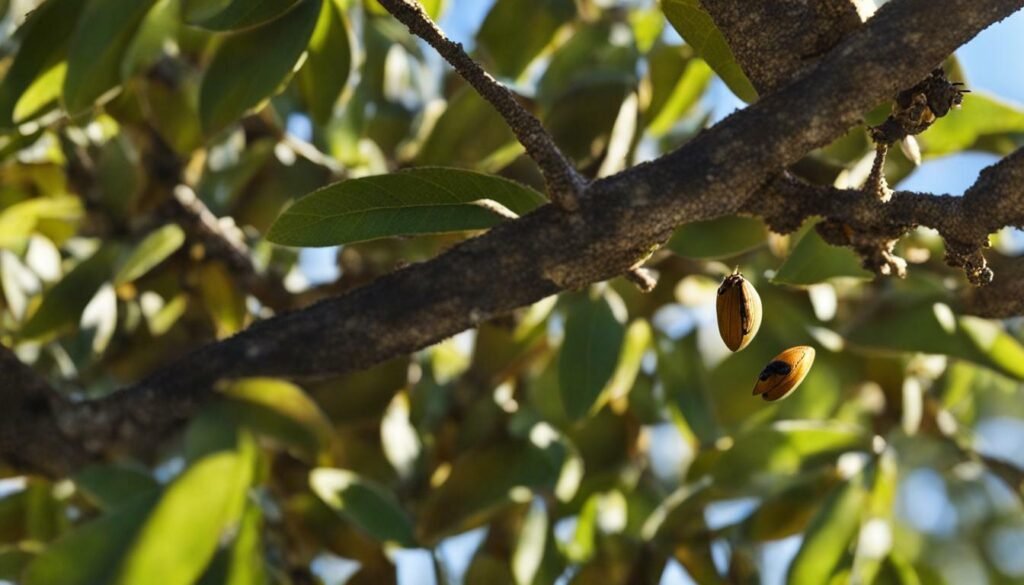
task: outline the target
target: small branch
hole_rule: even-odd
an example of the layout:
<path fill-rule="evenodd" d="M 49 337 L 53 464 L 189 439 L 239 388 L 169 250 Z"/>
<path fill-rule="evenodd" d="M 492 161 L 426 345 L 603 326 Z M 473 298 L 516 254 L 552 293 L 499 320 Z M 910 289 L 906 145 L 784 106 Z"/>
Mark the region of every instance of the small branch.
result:
<path fill-rule="evenodd" d="M 579 207 L 578 199 L 586 187 L 585 181 L 575 169 L 570 160 L 560 151 L 550 134 L 544 129 L 539 120 L 524 108 L 513 93 L 490 75 L 463 50 L 461 44 L 451 41 L 433 22 L 416 0 L 377 0 L 380 4 L 398 20 L 407 26 L 412 33 L 428 43 L 486 100 L 499 112 L 541 171 L 548 186 L 549 196 L 554 203 L 563 209 L 573 211 Z"/>
<path fill-rule="evenodd" d="M 266 276 L 258 272 L 252 262 L 251 253 L 244 241 L 241 230 L 231 224 L 224 224 L 214 215 L 189 187 L 182 185 L 174 186 L 168 206 L 173 218 L 185 231 L 191 241 L 202 244 L 207 254 L 224 262 L 228 269 L 235 275 L 243 289 L 250 292 L 264 304 L 277 310 L 289 308 L 292 304 L 292 296 L 283 286 L 280 279 Z"/>

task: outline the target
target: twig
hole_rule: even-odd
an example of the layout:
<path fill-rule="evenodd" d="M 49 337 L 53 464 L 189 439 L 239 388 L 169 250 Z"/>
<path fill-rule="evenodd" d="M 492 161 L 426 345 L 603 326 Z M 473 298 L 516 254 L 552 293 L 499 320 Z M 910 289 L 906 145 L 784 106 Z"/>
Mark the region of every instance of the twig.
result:
<path fill-rule="evenodd" d="M 225 225 L 214 215 L 189 187 L 179 184 L 173 190 L 169 205 L 170 212 L 175 220 L 186 232 L 190 239 L 203 245 L 207 254 L 224 262 L 229 270 L 238 278 L 243 289 L 249 291 L 264 304 L 277 310 L 289 308 L 292 304 L 292 296 L 283 286 L 280 279 L 266 276 L 258 272 L 252 262 L 251 254 L 243 239 L 241 230 L 231 225 Z"/>
<path fill-rule="evenodd" d="M 579 199 L 586 186 L 586 182 L 576 170 L 571 162 L 560 150 L 549 133 L 544 129 L 539 120 L 522 106 L 511 91 L 492 77 L 482 67 L 466 54 L 461 45 L 450 40 L 435 24 L 416 0 L 377 0 L 380 4 L 398 20 L 407 26 L 412 33 L 427 42 L 486 100 L 499 112 L 539 168 L 547 183 L 550 199 L 562 209 L 573 211 L 579 208 Z"/>

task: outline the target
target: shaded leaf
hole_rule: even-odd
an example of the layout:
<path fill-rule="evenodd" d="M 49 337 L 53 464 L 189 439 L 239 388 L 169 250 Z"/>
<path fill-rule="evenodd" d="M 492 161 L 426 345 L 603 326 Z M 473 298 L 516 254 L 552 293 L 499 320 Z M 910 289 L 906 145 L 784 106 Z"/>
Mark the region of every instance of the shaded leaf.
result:
<path fill-rule="evenodd" d="M 141 470 L 124 466 L 106 465 L 94 465 L 83 470 L 74 477 L 74 482 L 77 488 L 102 507 L 111 510 L 131 501 L 133 497 L 158 491 L 160 485 L 148 474 Z"/>
<path fill-rule="evenodd" d="M 325 124 L 329 120 L 340 95 L 347 84 L 353 61 L 350 36 L 348 23 L 344 13 L 333 0 L 325 0 L 322 5 L 320 14 L 308 46 L 306 61 L 297 75 L 297 82 L 313 120 L 320 124 Z"/>
<path fill-rule="evenodd" d="M 527 187 L 502 178 L 464 170 L 440 168 L 415 168 L 407 171 L 339 182 L 311 193 L 287 209 L 270 228 L 266 238 L 275 243 L 294 246 L 328 246 L 387 237 L 482 229 L 493 226 L 503 220 L 504 216 L 476 203 L 485 199 L 496 202 L 515 214 L 525 213 L 543 201 L 541 195 Z"/>
<path fill-rule="evenodd" d="M 265 434 L 285 444 L 298 447 L 306 456 L 315 461 L 319 453 L 324 452 L 329 448 L 334 429 L 314 401 L 298 386 L 284 381 L 270 378 L 249 378 L 233 382 L 222 390 L 231 399 L 226 406 L 239 423 L 257 432 Z"/>
<path fill-rule="evenodd" d="M 689 58 L 684 47 L 665 46 L 650 55 L 650 77 L 652 85 L 652 95 L 650 105 L 644 113 L 648 133 L 655 137 L 665 136 L 683 116 L 697 104 L 711 81 L 712 71 L 704 60 Z"/>
<path fill-rule="evenodd" d="M 157 500 L 156 493 L 137 497 L 94 520 L 85 523 L 50 545 L 29 564 L 23 575 L 23 584 L 28 585 L 91 585 L 110 582 L 122 557 Z"/>
<path fill-rule="evenodd" d="M 867 348 L 894 351 L 906 351 L 948 355 L 988 367 L 1019 380 L 1024 380 L 1024 347 L 1015 339 L 1004 331 L 999 324 L 969 316 L 956 316 L 948 305 L 928 301 L 917 303 L 911 306 L 884 306 L 869 318 L 858 324 L 846 337 L 851 343 Z"/>
<path fill-rule="evenodd" d="M 835 490 L 815 517 L 807 532 L 800 549 L 789 568 L 786 582 L 793 585 L 818 585 L 829 582 L 831 576 L 851 546 L 851 541 L 857 533 L 861 519 L 862 507 L 867 498 L 867 493 L 863 476 L 857 476 Z"/>
<path fill-rule="evenodd" d="M 757 93 L 737 62 L 721 31 L 717 28 L 709 14 L 702 7 L 699 0 L 662 0 L 660 3 L 665 16 L 673 27 L 695 51 L 697 55 L 704 59 L 733 92 L 741 99 L 749 103 L 757 99 Z"/>
<path fill-rule="evenodd" d="M 395 543 L 407 548 L 416 546 L 412 523 L 395 498 L 382 487 L 367 480 L 350 471 L 338 469 L 319 468 L 313 470 L 310 475 L 310 485 L 313 491 L 335 511 L 347 518 L 372 537 L 383 543 Z"/>
<path fill-rule="evenodd" d="M 514 135 L 497 111 L 472 88 L 464 86 L 452 96 L 446 109 L 437 120 L 415 157 L 415 164 L 422 166 L 438 166 L 442 165 L 474 168 L 503 147 L 516 143 Z"/>
<path fill-rule="evenodd" d="M 617 297 L 609 298 L 613 293 L 609 292 L 597 298 L 585 297 L 570 304 L 565 325 L 565 335 L 559 355 L 559 388 L 565 410 L 570 419 L 579 419 L 591 411 L 614 372 L 619 359 L 625 333 L 625 327 L 612 308 L 611 301 L 622 302 Z"/>
<path fill-rule="evenodd" d="M 514 78 L 521 74 L 526 67 L 549 43 L 559 28 L 575 16 L 576 7 L 572 0 L 498 0 L 488 13 L 477 34 L 476 40 L 479 49 L 491 64 L 488 70 L 498 76 Z"/>
<path fill-rule="evenodd" d="M 872 280 L 875 276 L 863 268 L 857 255 L 851 248 L 833 246 L 825 242 L 814 228 L 808 229 L 773 277 L 775 283 L 794 285 L 807 285 L 819 283 L 834 277 L 850 277 L 866 280 Z"/>
<path fill-rule="evenodd" d="M 431 543 L 444 536 L 481 525 L 511 500 L 513 488 L 521 487 L 529 489 L 553 487 L 559 475 L 561 464 L 560 459 L 530 443 L 516 441 L 476 448 L 466 453 L 453 462 L 451 472 L 446 481 L 429 494 L 420 513 L 417 532 L 422 542 Z"/>
<path fill-rule="evenodd" d="M 124 283 L 133 281 L 144 275 L 162 262 L 181 247 L 185 240 L 185 233 L 177 224 L 168 224 L 150 233 L 131 253 L 125 260 L 114 276 L 114 286 L 120 285 Z"/>
<path fill-rule="evenodd" d="M 112 243 L 103 246 L 88 259 L 80 263 L 52 288 L 45 293 L 41 304 L 21 330 L 21 335 L 25 338 L 35 338 L 44 336 L 64 327 L 78 322 L 86 306 L 103 283 L 109 280 L 113 269 L 113 263 L 119 252 L 118 247 Z"/>
<path fill-rule="evenodd" d="M 278 17 L 294 5 L 297 0 L 231 0 L 223 9 L 212 15 L 206 15 L 201 12 L 197 15 L 195 8 L 186 20 L 190 24 L 212 30 L 223 31 L 243 29 L 257 25 Z"/>
<path fill-rule="evenodd" d="M 257 27 L 231 34 L 225 38 L 216 51 L 200 85 L 199 109 L 203 128 L 208 135 L 216 133 L 273 94 L 287 77 L 306 48 L 317 22 L 322 0 L 301 0 L 282 16 Z M 271 52 L 266 47 L 274 47 Z"/>
<path fill-rule="evenodd" d="M 120 83 L 122 58 L 140 23 L 155 0 L 107 0 L 102 2 L 90 1 L 79 18 L 68 49 L 68 66 L 63 88 L 64 107 L 73 114 L 90 107 L 97 98 Z"/>
<path fill-rule="evenodd" d="M 677 230 L 667 245 L 673 251 L 682 256 L 693 258 L 711 259 L 731 257 L 762 245 L 767 239 L 768 231 L 763 221 L 757 218 L 738 216 L 729 216 L 712 220 L 689 223 Z"/>
<path fill-rule="evenodd" d="M 833 461 L 839 454 L 847 451 L 863 449 L 868 446 L 870 434 L 859 428 L 835 421 L 822 422 L 810 421 L 780 421 L 766 426 L 756 427 L 735 437 L 735 444 L 718 458 L 712 471 L 717 486 L 755 495 L 773 486 L 794 473 L 807 469 L 816 463 Z"/>

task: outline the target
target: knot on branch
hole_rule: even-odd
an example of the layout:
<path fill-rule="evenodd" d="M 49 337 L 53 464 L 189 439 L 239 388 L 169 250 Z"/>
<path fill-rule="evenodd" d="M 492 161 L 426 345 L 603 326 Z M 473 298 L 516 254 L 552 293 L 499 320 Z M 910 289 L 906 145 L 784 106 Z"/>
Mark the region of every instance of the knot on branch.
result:
<path fill-rule="evenodd" d="M 862 230 L 855 229 L 846 223 L 834 220 L 825 220 L 816 226 L 817 231 L 825 241 L 833 245 L 851 247 L 860 256 L 862 265 L 866 269 L 876 274 L 888 276 L 893 275 L 905 279 L 907 262 L 893 253 L 894 246 L 907 230 L 906 225 L 895 228 L 882 228 Z"/>
<path fill-rule="evenodd" d="M 946 263 L 951 266 L 962 268 L 969 282 L 975 286 L 983 286 L 991 283 L 994 277 L 993 271 L 988 266 L 987 261 L 982 252 L 982 248 L 988 248 L 987 236 L 983 244 L 973 243 L 965 243 L 950 239 L 946 239 Z"/>
<path fill-rule="evenodd" d="M 937 118 L 945 116 L 951 109 L 957 108 L 962 104 L 963 94 L 971 91 L 963 88 L 963 82 L 950 82 L 941 66 L 933 70 L 930 76 L 909 89 L 903 91 L 898 94 L 893 105 L 891 113 L 883 123 L 870 129 L 870 135 L 877 144 L 893 144 L 909 136 L 919 134 L 928 128 Z"/>

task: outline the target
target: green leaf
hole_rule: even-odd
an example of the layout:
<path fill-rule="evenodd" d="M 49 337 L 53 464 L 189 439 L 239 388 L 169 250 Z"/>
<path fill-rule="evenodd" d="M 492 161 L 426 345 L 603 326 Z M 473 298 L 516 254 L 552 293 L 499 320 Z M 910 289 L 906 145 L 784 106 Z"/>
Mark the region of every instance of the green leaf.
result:
<path fill-rule="evenodd" d="M 327 468 L 313 469 L 310 475 L 310 485 L 313 491 L 334 510 L 354 523 L 362 530 L 381 543 L 395 543 L 406 548 L 415 547 L 415 539 L 411 521 L 396 499 L 382 487 L 359 476 L 351 471 Z"/>
<path fill-rule="evenodd" d="M 210 565 L 197 585 L 264 585 L 268 584 L 262 539 L 263 515 L 261 507 L 253 501 L 245 507 L 237 533 L 229 548 L 219 550 Z"/>
<path fill-rule="evenodd" d="M 291 73 L 296 63 L 307 46 L 320 14 L 321 0 L 301 0 L 282 16 L 257 27 L 229 34 L 217 49 L 201 82 L 199 103 L 202 126 L 207 134 L 217 133 L 274 93 Z"/>
<path fill-rule="evenodd" d="M 806 534 L 800 549 L 789 568 L 787 583 L 793 585 L 818 585 L 829 582 L 831 576 L 850 547 L 851 541 L 857 533 L 861 520 L 862 508 L 868 497 L 863 476 L 857 476 L 833 492 L 813 521 Z"/>
<path fill-rule="evenodd" d="M 463 454 L 453 463 L 451 472 L 445 482 L 429 493 L 420 512 L 417 532 L 420 541 L 426 544 L 432 543 L 444 536 L 483 525 L 497 512 L 511 502 L 516 488 L 536 489 L 553 487 L 558 479 L 563 459 L 530 443 L 522 441 L 509 442 L 475 448 Z"/>
<path fill-rule="evenodd" d="M 609 291 L 597 298 L 584 298 L 572 303 L 569 307 L 565 327 L 565 335 L 559 357 L 559 387 L 565 410 L 570 419 L 577 420 L 591 411 L 615 370 L 623 343 L 625 328 L 621 320 L 615 314 L 611 302 L 616 302 L 621 305 L 621 301 Z"/>
<path fill-rule="evenodd" d="M 68 66 L 63 88 L 63 102 L 69 113 L 74 114 L 90 107 L 94 101 L 121 81 L 120 71 L 123 56 L 139 25 L 155 0 L 94 0 L 89 2 L 79 19 L 68 49 Z"/>
<path fill-rule="evenodd" d="M 489 157 L 505 147 L 516 142 L 514 135 L 498 112 L 471 87 L 463 87 L 452 96 L 443 114 L 438 118 L 429 135 L 417 152 L 414 163 L 420 166 L 450 166 L 476 168 Z"/>
<path fill-rule="evenodd" d="M 328 246 L 388 237 L 484 229 L 499 223 L 506 217 L 476 203 L 486 199 L 495 202 L 516 214 L 526 213 L 544 201 L 541 195 L 529 188 L 503 178 L 463 170 L 442 168 L 417 168 L 402 172 L 344 181 L 325 187 L 306 196 L 287 209 L 270 228 L 266 239 L 279 244 L 293 246 Z"/>
<path fill-rule="evenodd" d="M 19 124 L 28 120 L 38 114 L 42 113 L 60 97 L 63 84 L 66 77 L 67 63 L 62 61 L 58 63 L 37 77 L 18 99 L 12 114 L 14 123 Z"/>
<path fill-rule="evenodd" d="M 662 11 L 673 27 L 695 51 L 697 55 L 704 59 L 733 92 L 741 99 L 749 103 L 757 99 L 757 93 L 737 62 L 721 31 L 717 28 L 709 14 L 702 7 L 699 0 L 661 0 Z"/>
<path fill-rule="evenodd" d="M 18 250 L 27 243 L 29 238 L 38 228 L 41 222 L 54 221 L 74 225 L 85 215 L 80 198 L 73 196 L 55 196 L 53 197 L 37 197 L 16 203 L 0 211 L 0 248 Z"/>
<path fill-rule="evenodd" d="M 191 585 L 200 576 L 216 551 L 224 531 L 238 521 L 244 508 L 247 492 L 253 478 L 256 448 L 252 440 L 243 435 L 237 449 L 213 453 L 194 463 L 168 487 L 143 527 L 128 556 L 117 582 L 126 585 L 151 582 L 158 576 L 160 583 L 167 585 Z"/>
<path fill-rule="evenodd" d="M 568 41 L 555 52 L 537 85 L 537 98 L 543 105 L 550 105 L 558 98 L 586 86 L 607 84 L 623 86 L 627 92 L 633 90 L 638 80 L 638 63 L 640 55 L 633 43 L 617 42 L 621 30 L 618 25 L 607 22 L 600 22 L 578 29 Z"/>
<path fill-rule="evenodd" d="M 521 74 L 526 67 L 551 41 L 558 29 L 575 16 L 576 8 L 573 0 L 498 0 L 488 13 L 477 34 L 477 46 L 491 64 L 488 70 L 497 76 L 514 78 Z"/>
<path fill-rule="evenodd" d="M 50 545 L 29 564 L 23 575 L 23 585 L 93 585 L 110 582 L 124 553 L 128 548 L 156 501 L 156 493 L 138 496 L 98 518 L 83 524 Z"/>
<path fill-rule="evenodd" d="M 762 490 L 776 487 L 781 481 L 819 461 L 831 461 L 839 454 L 847 451 L 867 448 L 870 436 L 860 428 L 837 422 L 795 421 L 780 421 L 767 426 L 756 427 L 735 437 L 735 445 L 722 454 L 716 462 L 712 473 L 717 486 L 757 496 Z"/>
<path fill-rule="evenodd" d="M 925 132 L 918 137 L 928 157 L 955 153 L 970 148 L 983 137 L 1024 132 L 1024 108 L 983 92 L 972 93 L 965 97 L 962 109 L 952 110 L 944 117 L 939 119 Z M 1009 154 L 999 150 L 998 154 Z"/>
<path fill-rule="evenodd" d="M 872 280 L 875 276 L 863 268 L 855 252 L 851 248 L 833 246 L 824 241 L 813 227 L 807 231 L 779 269 L 773 279 L 774 283 L 794 285 L 808 285 L 820 283 L 834 277 L 850 277 L 866 280 Z"/>
<path fill-rule="evenodd" d="M 44 73 L 50 71 L 62 62 L 67 51 L 68 41 L 78 20 L 78 16 L 85 4 L 85 0 L 51 0 L 42 4 L 29 15 L 19 31 L 23 39 L 0 83 L 0 128 L 10 129 L 13 125 L 13 114 L 16 106 L 26 90 Z"/>
<path fill-rule="evenodd" d="M 0 549 L 0 579 L 12 582 L 17 582 L 21 577 L 25 568 L 36 555 L 31 549 L 31 545 L 18 547 L 6 546 Z"/>
<path fill-rule="evenodd" d="M 120 251 L 115 244 L 105 244 L 88 259 L 79 264 L 67 274 L 52 288 L 45 293 L 41 304 L 21 330 L 21 336 L 26 339 L 42 337 L 66 326 L 77 323 L 86 306 L 103 283 L 108 281 L 111 275 L 114 261 Z"/>
<path fill-rule="evenodd" d="M 115 286 L 134 281 L 147 273 L 162 262 L 181 247 L 185 240 L 185 233 L 177 224 L 168 224 L 150 233 L 132 252 L 120 267 L 114 278 Z"/>
<path fill-rule="evenodd" d="M 846 336 L 850 343 L 867 348 L 880 350 L 916 352 L 946 355 L 967 360 L 1020 380 L 1024 380 L 1024 346 L 1004 331 L 1001 325 L 974 317 L 956 316 L 948 305 L 927 301 L 908 306 L 883 306 L 869 318 L 862 321 Z"/>
<path fill-rule="evenodd" d="M 689 223 L 678 229 L 668 243 L 669 249 L 684 257 L 707 259 L 727 258 L 754 249 L 765 242 L 769 232 L 761 219 L 739 216 L 728 216 L 712 220 Z"/>
<path fill-rule="evenodd" d="M 708 393 L 708 373 L 702 359 L 695 332 L 683 338 L 677 341 L 662 338 L 656 345 L 658 358 L 657 367 L 658 376 L 664 385 L 666 398 L 674 404 L 692 433 L 701 444 L 708 445 L 713 444 L 720 434 L 712 402 Z"/>
<path fill-rule="evenodd" d="M 190 24 L 211 30 L 221 31 L 238 30 L 258 25 L 278 17 L 296 4 L 296 0 L 233 0 L 221 10 L 213 15 L 196 14 L 193 6 L 187 7 L 194 12 L 188 14 L 186 21 Z"/>
<path fill-rule="evenodd" d="M 340 95 L 347 83 L 353 62 L 349 27 L 344 13 L 333 0 L 324 1 L 309 44 L 306 61 L 297 76 L 297 82 L 312 118 L 319 124 L 326 124 L 329 120 Z"/>
<path fill-rule="evenodd" d="M 681 118 L 697 104 L 710 83 L 712 71 L 705 61 L 689 57 L 691 52 L 688 47 L 670 46 L 662 46 L 653 51 L 649 57 L 650 69 L 649 77 L 651 82 L 652 92 L 650 104 L 644 113 L 645 123 L 648 133 L 654 137 L 664 136 L 679 122 Z"/>
<path fill-rule="evenodd" d="M 297 447 L 314 462 L 319 454 L 329 449 L 333 431 L 332 426 L 315 402 L 298 386 L 284 381 L 270 378 L 249 378 L 236 381 L 227 386 L 222 392 L 231 398 L 226 407 L 239 423 L 258 433 L 265 434 L 287 445 Z"/>
<path fill-rule="evenodd" d="M 102 507 L 110 510 L 130 501 L 135 496 L 158 491 L 159 485 L 150 475 L 141 470 L 124 466 L 106 465 L 93 465 L 79 472 L 74 478 L 74 482 L 77 488 Z"/>

